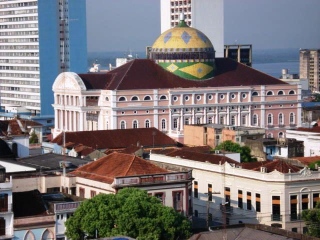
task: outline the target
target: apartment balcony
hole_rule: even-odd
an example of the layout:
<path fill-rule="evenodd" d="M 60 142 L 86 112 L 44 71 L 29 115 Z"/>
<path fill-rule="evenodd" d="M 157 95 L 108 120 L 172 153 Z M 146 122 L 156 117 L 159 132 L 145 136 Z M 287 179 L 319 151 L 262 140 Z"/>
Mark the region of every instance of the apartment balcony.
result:
<path fill-rule="evenodd" d="M 271 217 L 271 221 L 282 221 L 282 215 L 278 214 L 272 214 Z"/>

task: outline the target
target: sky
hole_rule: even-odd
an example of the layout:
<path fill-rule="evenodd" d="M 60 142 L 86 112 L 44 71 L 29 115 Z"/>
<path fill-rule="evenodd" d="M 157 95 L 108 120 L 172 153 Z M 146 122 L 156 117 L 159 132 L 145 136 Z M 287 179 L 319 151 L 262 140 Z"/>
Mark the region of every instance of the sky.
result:
<path fill-rule="evenodd" d="M 253 44 L 253 49 L 305 48 L 320 48 L 320 0 L 224 0 L 224 36 L 225 44 Z M 127 51 L 138 52 L 145 51 L 145 47 L 153 44 L 157 37 L 161 34 L 160 29 L 160 0 L 87 0 L 87 22 L 88 52 L 117 51 Z"/>

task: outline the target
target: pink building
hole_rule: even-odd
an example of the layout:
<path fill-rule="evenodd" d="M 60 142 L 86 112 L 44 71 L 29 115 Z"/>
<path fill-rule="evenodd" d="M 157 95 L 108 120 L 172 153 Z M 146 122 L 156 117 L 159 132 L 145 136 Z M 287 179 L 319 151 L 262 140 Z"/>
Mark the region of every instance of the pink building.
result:
<path fill-rule="evenodd" d="M 205 35 L 196 29 L 187 26 L 182 18 L 178 26 L 167 31 L 160 35 L 150 49 L 148 60 L 142 59 L 133 60 L 107 73 L 100 73 L 78 74 L 69 72 L 60 74 L 53 83 L 55 120 L 54 137 L 63 131 L 75 131 L 155 127 L 177 140 L 183 142 L 184 130 L 184 125 L 192 124 L 215 123 L 237 126 L 255 126 L 265 128 L 267 137 L 284 137 L 286 130 L 300 125 L 301 119 L 301 85 L 291 85 L 227 58 L 216 58 L 214 49 L 211 43 Z"/>

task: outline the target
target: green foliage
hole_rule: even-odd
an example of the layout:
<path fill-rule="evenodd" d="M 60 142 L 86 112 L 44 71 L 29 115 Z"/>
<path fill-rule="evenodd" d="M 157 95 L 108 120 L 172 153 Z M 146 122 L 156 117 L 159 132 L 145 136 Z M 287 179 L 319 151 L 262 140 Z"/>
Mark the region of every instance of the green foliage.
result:
<path fill-rule="evenodd" d="M 38 137 L 35 132 L 34 130 L 31 134 L 30 139 L 29 137 L 29 142 L 30 144 L 37 143 L 38 143 Z"/>
<path fill-rule="evenodd" d="M 317 161 L 309 164 L 308 167 L 312 170 L 317 170 L 315 167 L 316 163 L 317 164 L 319 168 L 320 166 L 320 159 Z"/>
<path fill-rule="evenodd" d="M 320 202 L 317 202 L 316 208 L 305 210 L 302 213 L 302 219 L 305 221 L 308 228 L 308 230 L 307 234 L 314 237 L 320 237 Z"/>
<path fill-rule="evenodd" d="M 91 237 L 95 236 L 97 229 L 98 237 L 107 237 L 123 235 L 141 240 L 146 239 L 187 239 L 190 235 L 191 225 L 187 218 L 177 212 L 172 208 L 163 206 L 157 198 L 148 195 L 147 192 L 136 188 L 126 188 L 121 190 L 116 194 L 100 194 L 91 199 L 85 200 L 74 213 L 66 222 L 66 234 L 68 238 L 75 239 L 83 239 L 84 233 Z"/>
<path fill-rule="evenodd" d="M 252 157 L 251 154 L 251 149 L 247 146 L 241 146 L 237 143 L 231 142 L 233 141 L 227 140 L 229 141 L 225 141 L 219 144 L 214 150 L 221 150 L 233 152 L 240 153 L 240 156 L 241 162 L 253 162 L 257 161 L 257 159 Z"/>

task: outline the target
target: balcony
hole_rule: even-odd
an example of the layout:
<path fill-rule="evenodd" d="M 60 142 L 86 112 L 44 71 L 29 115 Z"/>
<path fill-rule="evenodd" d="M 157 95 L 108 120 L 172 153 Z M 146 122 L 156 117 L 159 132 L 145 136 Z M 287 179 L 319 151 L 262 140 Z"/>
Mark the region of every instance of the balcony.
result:
<path fill-rule="evenodd" d="M 297 126 L 297 124 L 291 123 L 290 122 L 290 127 L 293 128 Z"/>
<path fill-rule="evenodd" d="M 286 126 L 283 124 L 279 124 L 279 128 L 284 128 Z"/>
<path fill-rule="evenodd" d="M 268 123 L 267 128 L 274 128 L 274 125 L 273 124 L 269 124 Z"/>
<path fill-rule="evenodd" d="M 272 214 L 271 217 L 271 221 L 282 221 L 282 215 L 278 214 Z"/>

